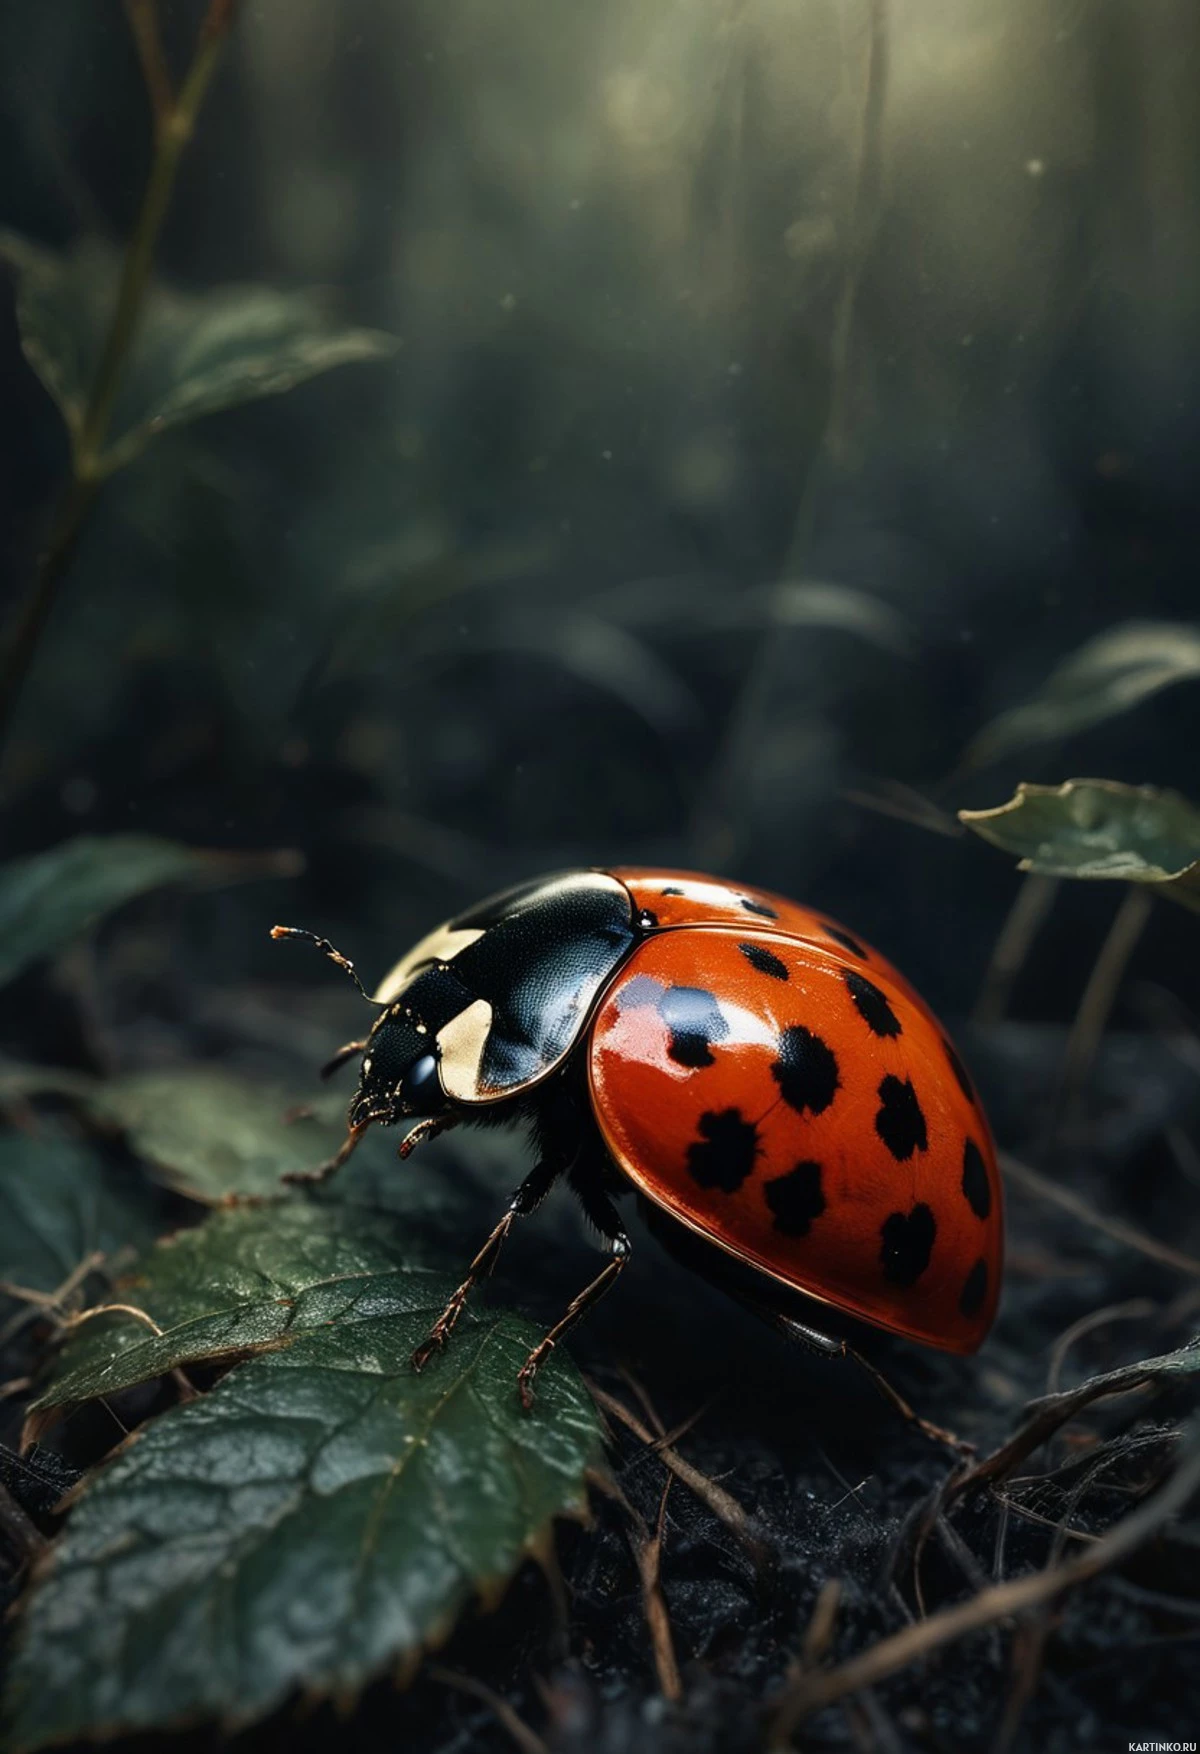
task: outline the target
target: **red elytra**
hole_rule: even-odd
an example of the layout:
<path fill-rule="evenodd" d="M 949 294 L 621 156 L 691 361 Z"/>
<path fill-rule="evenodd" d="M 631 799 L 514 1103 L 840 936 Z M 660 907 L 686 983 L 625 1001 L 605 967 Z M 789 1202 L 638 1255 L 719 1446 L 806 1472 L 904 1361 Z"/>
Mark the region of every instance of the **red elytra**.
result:
<path fill-rule="evenodd" d="M 993 1320 L 1001 1281 L 1003 1249 L 1002 1192 L 990 1132 L 962 1062 L 926 1005 L 883 957 L 824 916 L 760 891 L 740 891 L 775 914 L 756 914 L 711 880 L 675 873 L 618 869 L 639 904 L 670 929 L 644 940 L 610 983 L 592 1021 L 588 1066 L 592 1104 L 609 1152 L 639 1191 L 693 1231 L 782 1285 L 932 1347 L 963 1353 L 977 1350 Z M 675 988 L 716 994 L 727 1033 L 709 1047 L 702 1077 L 673 1041 L 659 996 Z"/>

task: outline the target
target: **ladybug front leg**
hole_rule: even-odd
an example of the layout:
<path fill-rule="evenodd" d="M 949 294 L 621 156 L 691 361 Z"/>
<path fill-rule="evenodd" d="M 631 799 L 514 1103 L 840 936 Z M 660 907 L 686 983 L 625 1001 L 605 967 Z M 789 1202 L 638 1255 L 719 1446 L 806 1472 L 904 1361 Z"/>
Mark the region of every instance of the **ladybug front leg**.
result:
<path fill-rule="evenodd" d="M 612 1257 L 601 1273 L 574 1298 L 563 1315 L 529 1356 L 518 1374 L 517 1384 L 524 1411 L 531 1411 L 534 1399 L 534 1383 L 539 1368 L 563 1336 L 574 1327 L 615 1282 L 631 1257 L 631 1244 L 616 1208 L 605 1192 L 581 1180 L 575 1187 L 586 1216 L 604 1238 L 607 1251 Z"/>
<path fill-rule="evenodd" d="M 558 1153 L 541 1158 L 513 1195 L 505 1212 L 471 1263 L 466 1277 L 453 1294 L 425 1340 L 414 1352 L 411 1359 L 412 1367 L 419 1372 L 448 1339 L 475 1284 L 491 1271 L 502 1246 L 517 1219 L 532 1214 L 542 1202 L 558 1178 L 568 1166 L 567 1160 Z"/>
<path fill-rule="evenodd" d="M 342 1145 L 332 1158 L 310 1170 L 286 1172 L 280 1179 L 286 1184 L 316 1184 L 326 1181 L 342 1167 L 356 1149 L 367 1129 L 369 1123 L 363 1123 L 349 1129 Z"/>

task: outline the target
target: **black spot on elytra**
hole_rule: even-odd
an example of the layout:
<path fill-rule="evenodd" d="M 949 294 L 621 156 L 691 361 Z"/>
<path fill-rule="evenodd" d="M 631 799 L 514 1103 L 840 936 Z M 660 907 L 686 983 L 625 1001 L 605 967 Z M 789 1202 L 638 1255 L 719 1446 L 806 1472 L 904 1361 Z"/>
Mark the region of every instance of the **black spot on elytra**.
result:
<path fill-rule="evenodd" d="M 902 1033 L 902 1027 L 883 992 L 872 982 L 854 970 L 848 969 L 843 971 L 845 981 L 856 1008 L 870 1030 L 878 1037 L 896 1037 Z"/>
<path fill-rule="evenodd" d="M 681 887 L 675 886 L 664 886 L 659 893 L 664 896 L 682 896 L 685 892 Z"/>
<path fill-rule="evenodd" d="M 967 1099 L 974 1104 L 977 1100 L 972 1081 L 963 1063 L 949 1040 L 943 1036 L 942 1044 L 952 1071 L 959 1085 Z"/>
<path fill-rule="evenodd" d="M 987 1294 L 988 1278 L 986 1263 L 983 1259 L 979 1259 L 972 1268 L 965 1281 L 959 1298 L 959 1307 L 962 1314 L 971 1317 L 978 1313 Z"/>
<path fill-rule="evenodd" d="M 881 1103 L 875 1119 L 876 1131 L 892 1155 L 899 1161 L 907 1160 L 918 1149 L 924 1152 L 928 1147 L 926 1122 L 911 1081 L 887 1074 L 877 1088 Z"/>
<path fill-rule="evenodd" d="M 814 1115 L 821 1113 L 831 1104 L 840 1082 L 836 1057 L 824 1041 L 802 1025 L 785 1027 L 780 1039 L 780 1055 L 770 1068 L 785 1101 L 801 1114 L 806 1108 Z"/>
<path fill-rule="evenodd" d="M 670 988 L 663 994 L 659 1006 L 660 1013 L 671 1034 L 668 1055 L 679 1064 L 693 1068 L 700 1068 L 714 1064 L 710 1045 L 727 1037 L 729 1028 L 712 993 L 705 990 L 680 986 Z"/>
<path fill-rule="evenodd" d="M 758 916 L 774 919 L 778 919 L 778 912 L 763 901 L 746 897 L 740 897 L 740 904 L 743 909 Z"/>
<path fill-rule="evenodd" d="M 891 1284 L 910 1288 L 927 1268 L 936 1235 L 936 1222 L 929 1206 L 919 1202 L 907 1213 L 893 1212 L 881 1227 L 882 1245 L 880 1255 L 885 1277 Z"/>
<path fill-rule="evenodd" d="M 692 1177 L 702 1188 L 734 1193 L 751 1173 L 759 1150 L 757 1130 L 754 1124 L 744 1120 L 739 1109 L 731 1108 L 717 1112 L 707 1111 L 701 1115 L 699 1123 L 701 1138 L 692 1143 L 687 1149 L 687 1166 Z"/>
<path fill-rule="evenodd" d="M 633 976 L 619 991 L 619 1002 L 621 1010 L 628 1010 L 646 1006 L 658 1006 L 665 995 L 662 983 L 646 975 Z"/>
<path fill-rule="evenodd" d="M 655 929 L 658 925 L 658 916 L 650 910 L 642 908 L 638 913 L 637 922 L 639 928 L 647 931 Z"/>
<path fill-rule="evenodd" d="M 974 1214 L 982 1221 L 989 1217 L 991 1209 L 991 1192 L 983 1156 L 975 1141 L 968 1137 L 965 1143 L 962 1176 L 962 1190 Z"/>
<path fill-rule="evenodd" d="M 868 960 L 868 953 L 856 940 L 843 930 L 830 922 L 824 922 L 824 930 L 831 938 L 853 954 L 863 960 Z"/>
<path fill-rule="evenodd" d="M 822 1188 L 822 1169 L 820 1163 L 812 1160 L 801 1160 L 790 1172 L 767 1181 L 764 1187 L 764 1198 L 774 1217 L 774 1228 L 787 1236 L 802 1237 L 808 1234 L 813 1221 L 826 1210 L 826 1202 Z"/>
<path fill-rule="evenodd" d="M 756 971 L 782 981 L 790 979 L 787 967 L 778 957 L 765 947 L 754 943 L 741 943 L 738 948 Z"/>

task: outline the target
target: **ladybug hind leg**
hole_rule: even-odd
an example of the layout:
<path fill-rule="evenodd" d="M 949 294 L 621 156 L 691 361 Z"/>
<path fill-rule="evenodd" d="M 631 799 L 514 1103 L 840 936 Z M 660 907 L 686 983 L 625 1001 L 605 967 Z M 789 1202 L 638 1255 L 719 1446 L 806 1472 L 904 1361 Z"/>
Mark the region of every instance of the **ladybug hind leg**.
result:
<path fill-rule="evenodd" d="M 526 1412 L 533 1408 L 535 1376 L 546 1358 L 558 1343 L 614 1284 L 628 1262 L 631 1252 L 630 1238 L 610 1197 L 587 1170 L 591 1165 L 591 1153 L 586 1154 L 572 1170 L 572 1183 L 585 1215 L 602 1237 L 604 1248 L 611 1258 L 601 1272 L 575 1296 L 562 1316 L 529 1355 L 518 1374 L 517 1384 L 522 1404 Z"/>
<path fill-rule="evenodd" d="M 952 1432 L 923 1418 L 875 1365 L 845 1339 L 831 1337 L 784 1314 L 771 1310 L 767 1305 L 754 1306 L 787 1340 L 802 1344 L 824 1356 L 850 1358 L 870 1377 L 881 1394 L 905 1420 L 913 1425 L 932 1441 L 949 1447 L 960 1455 L 974 1454 L 974 1446 L 958 1437 Z"/>
<path fill-rule="evenodd" d="M 470 1264 L 465 1278 L 454 1292 L 425 1339 L 412 1355 L 412 1367 L 419 1372 L 448 1340 L 474 1286 L 491 1272 L 505 1240 L 517 1219 L 532 1214 L 542 1202 L 566 1167 L 566 1163 L 554 1156 L 540 1160 L 511 1197 L 507 1208 Z"/>

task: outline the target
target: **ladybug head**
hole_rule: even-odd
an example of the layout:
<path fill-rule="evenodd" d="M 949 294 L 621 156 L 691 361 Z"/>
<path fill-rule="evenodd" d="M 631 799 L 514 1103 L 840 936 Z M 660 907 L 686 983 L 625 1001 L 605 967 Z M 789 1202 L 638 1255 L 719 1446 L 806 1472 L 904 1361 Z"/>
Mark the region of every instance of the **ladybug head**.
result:
<path fill-rule="evenodd" d="M 388 1125 L 408 1118 L 433 1116 L 446 1113 L 451 1106 L 443 1090 L 438 1073 L 439 1053 L 435 1037 L 406 1007 L 393 1004 L 376 1022 L 367 1040 L 362 1057 L 358 1089 L 349 1107 L 349 1124 L 354 1129 L 373 1122 Z"/>
<path fill-rule="evenodd" d="M 359 1086 L 349 1110 L 349 1125 L 354 1131 L 373 1122 L 386 1125 L 410 1118 L 435 1116 L 447 1113 L 451 1106 L 442 1088 L 438 1070 L 440 1053 L 435 1036 L 408 1004 L 395 1002 L 384 1005 L 363 1048 Z M 296 939 L 313 944 L 348 975 L 363 998 L 376 1005 L 382 1004 L 365 991 L 352 965 L 329 941 L 306 930 L 278 925 L 270 931 L 273 939 Z M 322 1073 L 327 1076 L 338 1067 L 359 1044 L 353 1043 L 337 1054 Z"/>

